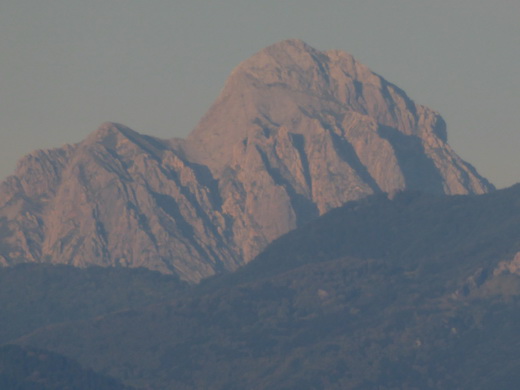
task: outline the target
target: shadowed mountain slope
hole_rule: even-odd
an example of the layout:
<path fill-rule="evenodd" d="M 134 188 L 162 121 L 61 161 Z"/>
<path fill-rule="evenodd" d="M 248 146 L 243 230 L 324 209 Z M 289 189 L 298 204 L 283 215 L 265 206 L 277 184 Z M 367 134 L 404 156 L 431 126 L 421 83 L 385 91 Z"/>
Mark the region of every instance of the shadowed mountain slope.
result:
<path fill-rule="evenodd" d="M 125 311 L 92 320 L 43 329 L 21 338 L 16 342 L 54 350 L 136 386 L 149 386 L 153 389 L 404 389 L 487 389 L 491 388 L 514 389 L 518 387 L 520 358 L 518 328 L 520 303 L 520 185 L 486 195 L 449 197 L 408 192 L 397 194 L 391 199 L 381 194 L 347 204 L 278 239 L 254 260 L 233 274 L 216 277 L 197 286 L 189 297 L 143 309 Z"/>
<path fill-rule="evenodd" d="M 33 152 L 21 160 L 15 173 L 0 184 L 0 264 L 11 265 L 23 262 L 50 262 L 84 267 L 88 265 L 142 267 L 178 275 L 185 280 L 195 282 L 217 273 L 236 269 L 253 258 L 275 238 L 336 207 L 372 194 L 410 189 L 442 194 L 486 193 L 494 187 L 456 155 L 447 142 L 445 123 L 436 112 L 414 103 L 402 90 L 375 74 L 348 54 L 340 51 L 318 51 L 297 40 L 287 40 L 268 47 L 242 63 L 232 72 L 220 96 L 186 140 L 161 140 L 140 134 L 121 125 L 106 123 L 81 143 L 52 150 Z"/>
<path fill-rule="evenodd" d="M 81 269 L 71 266 L 43 264 L 22 264 L 12 267 L 0 268 L 0 319 L 0 345 L 13 339 L 40 328 L 60 323 L 94 318 L 115 312 L 173 300 L 187 292 L 188 284 L 180 281 L 175 276 L 162 274 L 144 269 L 92 267 Z"/>
<path fill-rule="evenodd" d="M 7 390 L 104 390 L 132 390 L 132 388 L 125 386 L 113 379 L 82 368 L 78 363 L 59 355 L 38 349 L 24 348 L 14 345 L 0 346 L 0 388 Z"/>

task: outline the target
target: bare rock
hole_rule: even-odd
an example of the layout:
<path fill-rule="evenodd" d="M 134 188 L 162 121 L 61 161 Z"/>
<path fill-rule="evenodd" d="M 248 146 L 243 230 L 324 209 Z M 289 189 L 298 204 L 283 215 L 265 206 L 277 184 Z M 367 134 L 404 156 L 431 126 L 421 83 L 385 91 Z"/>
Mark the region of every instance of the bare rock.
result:
<path fill-rule="evenodd" d="M 2 183 L 0 189 L 0 252 L 2 265 L 26 261 L 64 263 L 83 267 L 91 265 L 143 267 L 180 275 L 183 279 L 194 282 L 218 272 L 234 269 L 251 259 L 271 241 L 311 219 L 345 203 L 375 193 L 410 189 L 449 194 L 485 193 L 494 187 L 456 155 L 447 142 L 446 126 L 439 114 L 415 103 L 400 89 L 369 70 L 348 54 L 340 51 L 320 52 L 297 40 L 287 40 L 268 47 L 242 63 L 234 70 L 217 100 L 186 140 L 162 140 L 140 134 L 122 125 L 106 123 L 80 143 L 48 151 L 37 151 L 22 159 L 15 174 Z"/>

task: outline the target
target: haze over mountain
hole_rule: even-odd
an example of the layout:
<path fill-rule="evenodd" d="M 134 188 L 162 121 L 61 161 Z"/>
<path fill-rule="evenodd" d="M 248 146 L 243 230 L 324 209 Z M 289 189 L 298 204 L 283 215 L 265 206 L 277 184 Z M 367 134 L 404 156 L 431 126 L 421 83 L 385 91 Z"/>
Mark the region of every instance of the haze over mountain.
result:
<path fill-rule="evenodd" d="M 498 191 L 450 149 L 445 124 L 439 114 L 413 102 L 404 92 L 341 51 L 320 52 L 295 39 L 273 44 L 237 66 L 216 101 L 187 139 L 160 140 L 114 123 L 106 123 L 80 143 L 32 153 L 21 160 L 15 173 L 0 185 L 0 262 L 0 316 L 0 343 L 17 344 L 0 348 L 0 381 L 50 387 L 87 378 L 108 388 L 177 389 L 464 389 L 518 389 L 520 361 L 518 327 L 520 319 L 520 186 Z M 29 369 L 16 371 L 13 359 Z M 56 377 L 60 365 L 67 369 Z"/>
<path fill-rule="evenodd" d="M 268 47 L 242 63 L 233 71 L 220 96 L 187 139 L 162 140 L 140 134 L 122 125 L 107 122 L 80 143 L 51 150 L 38 150 L 20 160 L 16 172 L 0 185 L 0 264 L 11 265 L 26 262 L 64 263 L 82 267 L 90 265 L 140 267 L 178 275 L 184 280 L 195 282 L 219 272 L 234 270 L 253 258 L 272 240 L 335 207 L 377 193 L 409 189 L 441 194 L 480 194 L 492 190 L 493 186 L 456 155 L 447 142 L 446 126 L 439 114 L 415 103 L 400 89 L 372 72 L 346 53 L 338 51 L 320 52 L 297 40 L 287 40 Z"/>
<path fill-rule="evenodd" d="M 520 190 L 518 186 L 479 196 L 459 196 L 427 195 L 414 192 L 399 193 L 391 199 L 382 193 L 349 203 L 279 238 L 256 258 L 236 272 L 217 276 L 194 287 L 190 294 L 143 308 L 135 308 L 89 319 L 45 326 L 13 342 L 53 350 L 136 387 L 155 389 L 274 389 L 278 390 L 345 389 L 518 389 L 520 356 L 518 325 L 520 321 Z"/>

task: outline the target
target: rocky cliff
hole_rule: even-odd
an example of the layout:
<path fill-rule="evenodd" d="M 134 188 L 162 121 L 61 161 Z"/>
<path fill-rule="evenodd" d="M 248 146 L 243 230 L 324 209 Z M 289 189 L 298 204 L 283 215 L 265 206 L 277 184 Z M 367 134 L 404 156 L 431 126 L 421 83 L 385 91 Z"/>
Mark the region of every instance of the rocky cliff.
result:
<path fill-rule="evenodd" d="M 28 261 L 62 263 L 84 266 L 93 265 L 143 267 L 176 274 L 192 283 L 223 270 L 232 270 L 251 259 L 273 239 L 332 208 L 374 193 L 414 189 L 436 193 L 456 194 L 485 193 L 494 187 L 456 155 L 447 142 L 445 122 L 436 112 L 414 103 L 402 90 L 375 74 L 348 54 L 340 51 L 320 52 L 297 40 L 288 40 L 268 47 L 242 63 L 234 70 L 217 100 L 186 140 L 162 140 L 140 134 L 121 125 L 107 122 L 82 142 L 53 150 L 34 152 L 21 160 L 15 173 L 0 185 L 0 261 L 4 266 Z"/>

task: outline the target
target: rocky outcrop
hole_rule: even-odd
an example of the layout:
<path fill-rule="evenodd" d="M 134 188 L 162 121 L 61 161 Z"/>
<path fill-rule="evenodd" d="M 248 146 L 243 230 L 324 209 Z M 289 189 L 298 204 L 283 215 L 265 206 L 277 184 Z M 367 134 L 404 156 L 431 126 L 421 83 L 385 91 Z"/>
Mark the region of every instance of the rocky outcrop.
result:
<path fill-rule="evenodd" d="M 345 52 L 337 51 L 320 52 L 297 40 L 288 40 L 266 48 L 238 66 L 231 75 L 218 99 L 188 138 L 186 147 L 188 158 L 209 167 L 220 183 L 225 209 L 235 218 L 234 237 L 240 237 L 245 258 L 249 259 L 270 241 L 301 223 L 344 203 L 377 192 L 393 192 L 406 189 L 413 189 L 436 193 L 461 194 L 486 192 L 494 188 L 470 166 L 459 158 L 447 143 L 446 125 L 438 113 L 415 103 L 401 90 L 374 73 Z"/>
<path fill-rule="evenodd" d="M 4 241 L 10 249 L 4 256 L 10 264 L 22 261 L 46 261 L 84 266 L 90 265 L 144 267 L 168 273 L 175 273 L 188 280 L 198 280 L 217 271 L 236 267 L 238 263 L 224 232 L 225 218 L 220 211 L 214 184 L 206 170 L 186 161 L 166 142 L 141 135 L 123 126 L 106 123 L 84 141 L 72 148 L 73 152 L 66 155 L 62 161 L 55 162 L 48 158 L 40 158 L 45 163 L 49 162 L 49 169 L 34 171 L 33 165 L 40 166 L 35 158 L 27 158 L 21 161 L 16 175 L 3 185 L 14 194 L 3 208 L 2 212 L 11 212 L 15 218 L 6 218 L 5 222 L 8 233 Z M 39 183 L 44 180 L 46 171 L 52 172 L 55 182 L 50 190 Z M 38 152 L 43 156 L 49 157 L 50 152 Z M 21 211 L 12 213 L 14 207 Z"/>
<path fill-rule="evenodd" d="M 232 270 L 251 259 L 272 240 L 307 221 L 347 202 L 375 193 L 411 189 L 450 194 L 484 193 L 494 188 L 470 166 L 460 159 L 447 144 L 446 125 L 438 114 L 411 101 L 404 92 L 354 60 L 349 54 L 338 51 L 320 52 L 297 40 L 288 40 L 266 48 L 241 64 L 233 71 L 217 101 L 186 140 L 162 140 L 142 135 L 121 125 L 106 123 L 81 143 L 49 151 L 37 151 L 21 160 L 15 174 L 2 183 L 0 190 L 0 262 L 7 265 L 26 261 L 64 263 L 80 266 L 96 265 L 142 267 L 180 275 L 183 279 L 194 282 L 220 271 Z"/>

